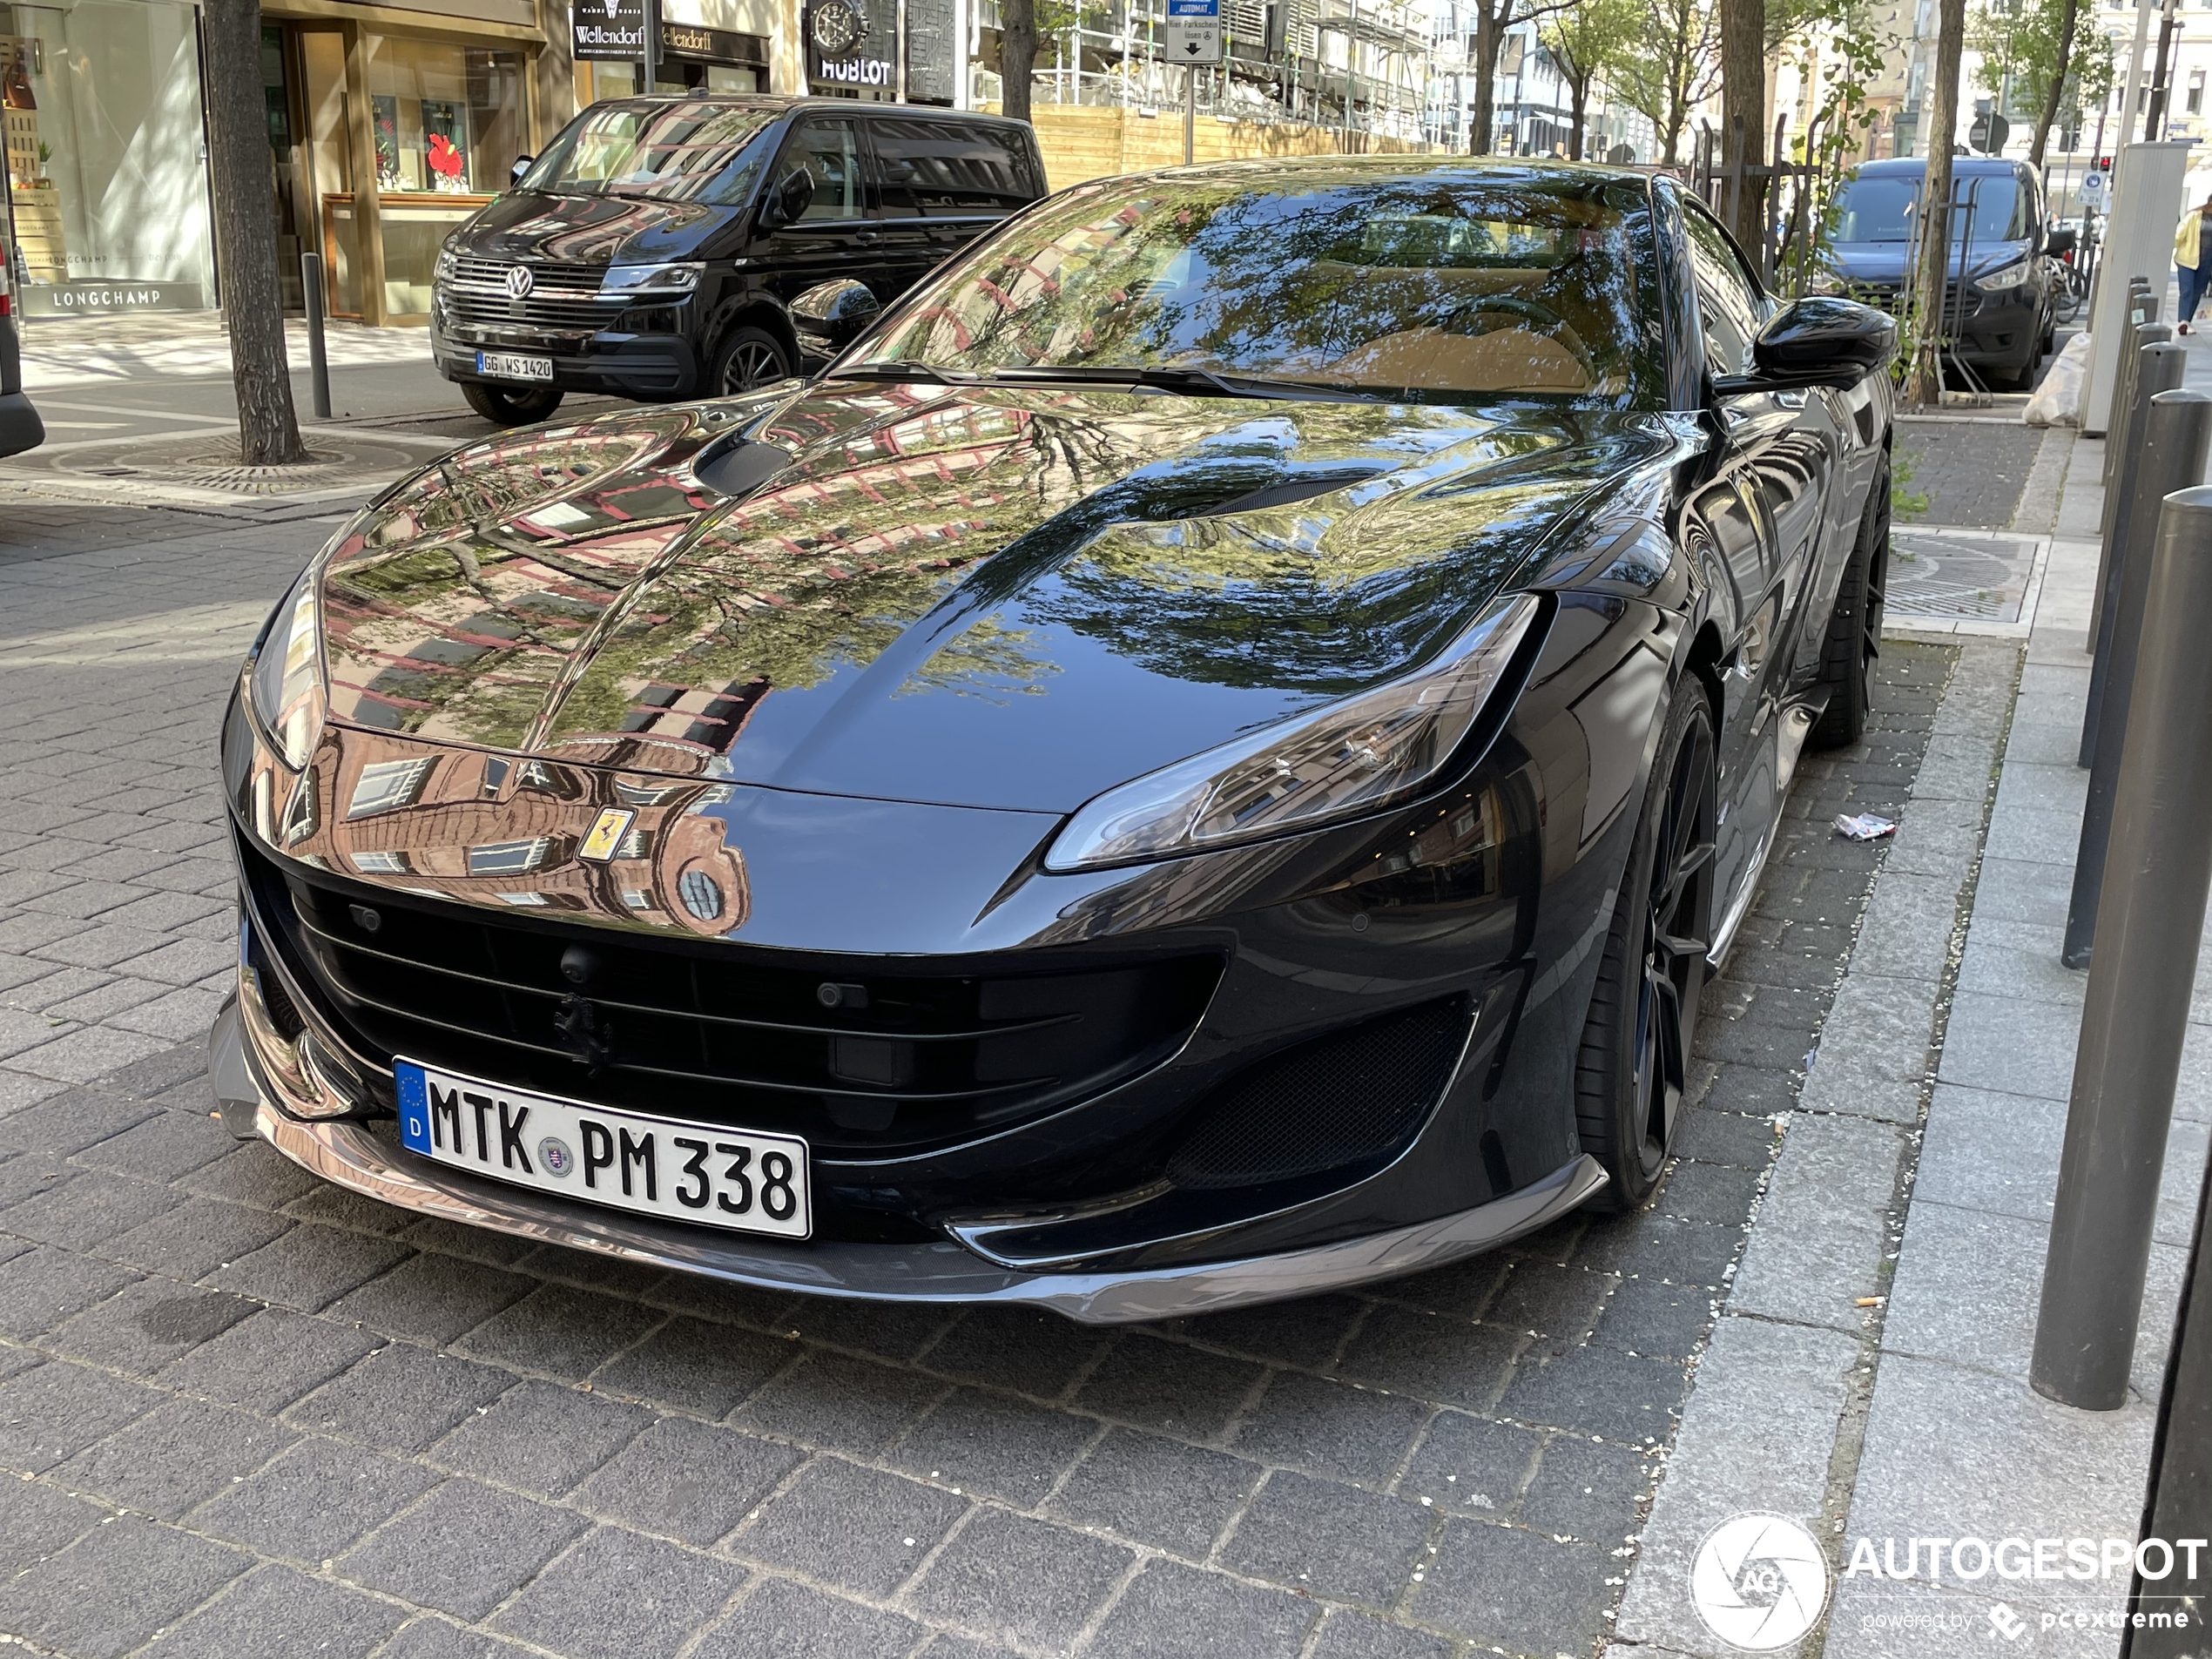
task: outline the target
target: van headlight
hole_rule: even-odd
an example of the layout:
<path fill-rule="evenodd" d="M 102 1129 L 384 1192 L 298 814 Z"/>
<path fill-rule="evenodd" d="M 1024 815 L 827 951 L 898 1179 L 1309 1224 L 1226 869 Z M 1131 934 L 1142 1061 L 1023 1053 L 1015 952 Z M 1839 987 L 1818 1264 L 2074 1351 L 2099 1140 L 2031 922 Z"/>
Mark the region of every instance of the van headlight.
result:
<path fill-rule="evenodd" d="M 1540 610 L 1537 597 L 1524 593 L 1497 603 L 1437 660 L 1411 676 L 1260 731 L 1102 793 L 1077 811 L 1054 840 L 1043 863 L 1057 873 L 1207 851 L 1361 816 L 1416 792 L 1449 764 Z"/>
<path fill-rule="evenodd" d="M 458 269 L 459 256 L 449 241 L 442 246 L 436 257 L 434 271 L 434 282 L 442 283 L 451 280 Z"/>
<path fill-rule="evenodd" d="M 696 289 L 704 270 L 704 262 L 685 261 L 655 264 L 612 265 L 604 271 L 599 291 L 601 297 L 620 297 L 652 293 L 688 293 Z"/>
<path fill-rule="evenodd" d="M 310 565 L 271 617 L 252 671 L 248 691 L 253 711 L 287 765 L 296 772 L 306 765 L 324 723 L 327 702 L 319 598 L 321 561 Z"/>
<path fill-rule="evenodd" d="M 2017 288 L 2027 281 L 2031 273 L 2029 260 L 2022 260 L 1977 276 L 1974 280 L 1975 286 L 1985 292 L 2003 291 Z"/>

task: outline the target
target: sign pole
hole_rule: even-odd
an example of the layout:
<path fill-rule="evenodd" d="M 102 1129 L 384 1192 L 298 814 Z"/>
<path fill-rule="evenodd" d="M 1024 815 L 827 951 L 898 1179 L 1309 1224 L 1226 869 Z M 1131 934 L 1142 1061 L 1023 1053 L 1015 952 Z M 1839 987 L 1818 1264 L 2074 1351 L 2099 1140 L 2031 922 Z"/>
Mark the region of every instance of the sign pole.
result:
<path fill-rule="evenodd" d="M 895 95 L 897 102 L 904 105 L 908 100 L 907 78 L 907 0 L 897 0 L 894 25 L 896 39 L 895 68 Z"/>
<path fill-rule="evenodd" d="M 659 44 L 660 10 L 658 0 L 645 0 L 644 26 L 643 92 L 650 95 L 657 91 L 659 64 Z"/>

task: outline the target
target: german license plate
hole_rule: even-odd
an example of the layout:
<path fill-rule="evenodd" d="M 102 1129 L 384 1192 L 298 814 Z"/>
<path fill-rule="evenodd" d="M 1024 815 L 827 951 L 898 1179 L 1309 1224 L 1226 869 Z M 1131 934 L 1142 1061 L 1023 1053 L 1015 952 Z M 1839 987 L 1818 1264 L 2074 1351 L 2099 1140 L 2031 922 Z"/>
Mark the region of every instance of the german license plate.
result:
<path fill-rule="evenodd" d="M 533 381 L 551 381 L 555 368 L 550 358 L 527 354 L 480 351 L 476 354 L 477 373 L 484 375 L 512 380 Z"/>
<path fill-rule="evenodd" d="M 553 1195 L 671 1220 L 799 1239 L 811 1236 L 808 1148 L 802 1139 L 618 1110 L 514 1089 L 401 1059 L 394 1062 L 401 1139 L 406 1148 L 436 1163 Z"/>

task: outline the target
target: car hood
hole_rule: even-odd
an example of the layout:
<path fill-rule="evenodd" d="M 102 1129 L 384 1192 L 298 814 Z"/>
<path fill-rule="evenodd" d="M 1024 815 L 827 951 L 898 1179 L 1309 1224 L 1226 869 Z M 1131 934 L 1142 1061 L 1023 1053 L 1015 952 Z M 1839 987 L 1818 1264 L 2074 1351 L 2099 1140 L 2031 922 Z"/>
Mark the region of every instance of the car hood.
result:
<path fill-rule="evenodd" d="M 1678 452 L 1665 417 L 1074 391 L 842 384 L 789 395 L 624 414 L 473 445 L 394 489 L 340 534 L 321 577 L 332 717 L 341 723 L 586 765 L 935 805 L 1068 812 L 1103 788 L 1409 671 L 1446 647 L 1539 552 L 1575 534 L 1610 479 Z"/>
<path fill-rule="evenodd" d="M 455 240 L 455 250 L 477 258 L 576 264 L 641 263 L 691 257 L 739 211 L 687 201 L 668 201 L 624 196 L 557 195 L 516 190 L 501 195 L 475 215 Z"/>
<path fill-rule="evenodd" d="M 1901 285 L 1905 280 L 1911 246 L 1902 242 L 1837 243 L 1828 251 L 1827 259 L 1831 269 L 1847 280 Z M 1977 241 L 1972 250 L 1973 271 L 1979 275 L 2026 258 L 2032 249 L 2025 240 L 2014 242 Z M 1948 273 L 1955 280 L 1961 272 L 1963 246 L 1953 244 Z"/>

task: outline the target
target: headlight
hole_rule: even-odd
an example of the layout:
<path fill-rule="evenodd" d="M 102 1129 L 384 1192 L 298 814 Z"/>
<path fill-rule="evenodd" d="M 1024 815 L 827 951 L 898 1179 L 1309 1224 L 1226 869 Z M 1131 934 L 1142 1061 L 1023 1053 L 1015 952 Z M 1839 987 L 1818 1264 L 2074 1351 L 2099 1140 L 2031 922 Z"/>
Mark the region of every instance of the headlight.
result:
<path fill-rule="evenodd" d="M 1845 293 L 1847 285 L 1843 278 L 1832 272 L 1824 270 L 1812 273 L 1808 285 L 1811 292 L 1817 294 L 1832 295 Z"/>
<path fill-rule="evenodd" d="M 2028 280 L 2031 268 L 2029 260 L 2021 260 L 1979 275 L 1974 280 L 1975 285 L 1983 291 L 2000 291 L 2016 288 Z"/>
<path fill-rule="evenodd" d="M 448 243 L 442 246 L 436 258 L 434 273 L 434 280 L 439 282 L 451 280 L 457 269 L 459 256 Z"/>
<path fill-rule="evenodd" d="M 689 293 L 697 287 L 704 269 L 703 262 L 691 261 L 644 265 L 612 265 L 604 274 L 599 292 L 603 297 L 652 293 Z"/>
<path fill-rule="evenodd" d="M 1529 594 L 1499 603 L 1438 660 L 1413 676 L 1252 734 L 1103 793 L 1079 809 L 1051 845 L 1044 866 L 1057 872 L 1205 851 L 1361 815 L 1417 789 L 1447 765 L 1529 627 L 1541 603 Z"/>
<path fill-rule="evenodd" d="M 326 701 L 318 595 L 321 566 L 320 560 L 305 572 L 273 615 L 253 671 L 250 696 L 253 711 L 290 768 L 299 771 L 308 759 L 325 718 Z"/>

